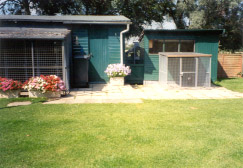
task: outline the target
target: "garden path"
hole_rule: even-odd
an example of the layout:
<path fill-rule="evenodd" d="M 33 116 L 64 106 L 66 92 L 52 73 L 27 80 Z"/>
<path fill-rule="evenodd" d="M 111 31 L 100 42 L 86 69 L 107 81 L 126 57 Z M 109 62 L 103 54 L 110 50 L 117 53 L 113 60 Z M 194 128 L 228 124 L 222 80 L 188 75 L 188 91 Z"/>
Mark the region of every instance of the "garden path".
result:
<path fill-rule="evenodd" d="M 243 93 L 234 92 L 222 87 L 213 86 L 209 88 L 198 87 L 196 88 L 184 88 L 173 86 L 175 87 L 169 86 L 163 86 L 155 84 L 146 86 L 142 85 L 136 85 L 114 86 L 97 84 L 95 85 L 91 85 L 90 88 L 78 89 L 73 89 L 69 95 L 58 99 L 50 100 L 44 104 L 60 104 L 65 103 L 69 104 L 80 103 L 142 103 L 144 99 L 155 99 L 153 100 L 160 99 L 220 99 L 239 98 L 243 98 Z"/>

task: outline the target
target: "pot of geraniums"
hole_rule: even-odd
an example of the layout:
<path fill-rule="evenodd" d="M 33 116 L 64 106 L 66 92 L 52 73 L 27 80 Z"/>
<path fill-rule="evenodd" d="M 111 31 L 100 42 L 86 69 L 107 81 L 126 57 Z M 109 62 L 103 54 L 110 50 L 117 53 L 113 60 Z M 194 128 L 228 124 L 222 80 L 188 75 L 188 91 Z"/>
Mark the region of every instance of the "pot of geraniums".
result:
<path fill-rule="evenodd" d="M 39 97 L 56 98 L 61 97 L 61 92 L 66 90 L 64 83 L 58 76 L 54 75 L 49 75 L 45 76 L 43 75 L 39 75 L 41 76 L 31 78 L 27 81 L 24 84 L 24 89 L 28 90 L 29 94 L 29 97 L 33 97 L 35 98 Z"/>
<path fill-rule="evenodd" d="M 129 66 L 126 66 L 122 64 L 109 64 L 106 70 L 105 71 L 105 72 L 108 76 L 110 79 L 110 85 L 117 86 L 123 86 L 124 84 L 124 77 L 130 74 L 131 72 L 131 70 Z"/>
<path fill-rule="evenodd" d="M 0 77 L 0 97 L 3 98 L 17 98 L 19 97 L 22 86 L 22 83 L 19 81 L 11 79 L 5 78 Z"/>

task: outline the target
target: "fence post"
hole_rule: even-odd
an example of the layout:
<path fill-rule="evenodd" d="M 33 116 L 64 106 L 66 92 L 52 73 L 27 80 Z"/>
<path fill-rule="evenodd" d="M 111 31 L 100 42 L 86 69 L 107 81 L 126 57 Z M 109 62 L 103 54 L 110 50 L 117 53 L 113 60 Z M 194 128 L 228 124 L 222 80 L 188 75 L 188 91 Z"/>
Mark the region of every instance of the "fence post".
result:
<path fill-rule="evenodd" d="M 241 69 L 242 69 L 241 73 L 243 73 L 243 54 L 241 54 Z"/>

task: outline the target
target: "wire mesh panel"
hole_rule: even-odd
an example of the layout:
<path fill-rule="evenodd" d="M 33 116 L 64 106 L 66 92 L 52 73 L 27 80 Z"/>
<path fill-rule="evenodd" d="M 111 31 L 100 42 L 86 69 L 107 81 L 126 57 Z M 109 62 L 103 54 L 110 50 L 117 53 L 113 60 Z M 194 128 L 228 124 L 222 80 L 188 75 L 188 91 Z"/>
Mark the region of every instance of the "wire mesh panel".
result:
<path fill-rule="evenodd" d="M 179 86 L 180 82 L 180 58 L 168 58 L 168 66 L 167 83 L 170 84 L 178 84 Z"/>
<path fill-rule="evenodd" d="M 167 57 L 165 56 L 160 56 L 159 63 L 160 67 L 159 68 L 159 77 L 160 83 L 165 84 L 167 83 Z"/>
<path fill-rule="evenodd" d="M 35 74 L 36 76 L 45 75 L 56 75 L 60 77 L 62 80 L 63 78 L 63 72 L 61 68 L 36 68 L 35 71 L 36 73 Z"/>
<path fill-rule="evenodd" d="M 57 66 L 62 67 L 62 50 L 61 45 L 62 47 L 62 42 L 60 41 L 51 41 L 37 40 L 35 41 L 34 42 L 34 63 L 35 67 L 46 67 L 46 66 L 55 68 Z"/>
<path fill-rule="evenodd" d="M 176 53 L 160 53 L 160 60 L 159 65 L 160 63 L 159 77 L 160 83 L 173 84 L 175 84 L 184 87 L 198 87 L 196 86 L 205 87 L 210 87 L 211 85 L 211 58 L 209 54 L 209 56 L 204 54 L 194 54 L 197 55 L 203 55 L 202 57 L 198 56 L 192 57 L 190 52 L 188 55 L 187 53 L 188 57 L 185 57 L 186 53 L 179 53 L 184 56 L 178 56 L 178 58 Z M 174 55 L 169 57 L 168 55 Z"/>
<path fill-rule="evenodd" d="M 23 82 L 30 78 L 31 76 L 32 78 L 32 69 L 30 68 L 7 68 L 3 69 L 5 68 L 0 68 L 0 77 L 10 78 L 11 79 L 18 80 L 22 82 Z"/>
<path fill-rule="evenodd" d="M 182 58 L 182 73 L 181 71 L 182 75 L 181 86 L 184 87 L 193 87 L 195 86 L 196 68 L 196 58 Z"/>
<path fill-rule="evenodd" d="M 194 73 L 183 73 L 181 84 L 182 87 L 195 87 L 195 78 L 196 74 Z"/>
<path fill-rule="evenodd" d="M 48 75 L 52 74 L 57 75 L 63 78 L 63 72 L 62 67 L 63 69 L 62 60 L 63 62 L 62 53 L 62 41 L 50 40 L 37 40 L 33 41 L 27 40 L 20 40 L 13 39 L 9 40 L 0 40 L 0 77 L 12 78 L 13 79 L 18 80 L 23 82 L 33 76 L 38 76 L 42 74 L 44 75 Z M 33 55 L 31 54 L 33 50 Z"/>
<path fill-rule="evenodd" d="M 195 73 L 196 69 L 196 58 L 182 58 L 182 72 L 185 73 L 192 72 L 190 73 Z"/>
<path fill-rule="evenodd" d="M 56 75 L 62 78 L 63 78 L 62 61 L 62 42 L 60 41 L 55 41 L 51 40 L 47 41 L 41 40 L 37 40 L 33 42 L 34 48 L 34 68 L 35 76 L 44 75 Z"/>
<path fill-rule="evenodd" d="M 212 58 L 208 57 L 199 57 L 198 60 L 198 78 L 197 85 L 200 86 L 205 87 L 209 87 L 210 85 L 210 65 L 211 67 L 210 62 L 211 62 L 210 59 Z"/>
<path fill-rule="evenodd" d="M 30 67 L 32 66 L 31 47 L 31 42 L 27 40 L 1 40 L 0 43 L 0 67 L 3 68 L 23 67 Z"/>

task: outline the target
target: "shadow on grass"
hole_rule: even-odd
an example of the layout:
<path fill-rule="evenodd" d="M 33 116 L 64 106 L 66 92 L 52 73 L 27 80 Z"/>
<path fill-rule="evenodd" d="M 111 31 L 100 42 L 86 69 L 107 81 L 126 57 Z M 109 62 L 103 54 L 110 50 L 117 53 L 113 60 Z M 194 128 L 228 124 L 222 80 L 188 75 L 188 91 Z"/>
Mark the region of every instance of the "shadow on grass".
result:
<path fill-rule="evenodd" d="M 217 79 L 217 81 L 213 82 L 212 83 L 217 86 L 222 87 L 223 87 L 220 83 L 220 82 L 228 80 L 228 81 L 237 79 L 239 78 L 221 78 Z"/>

